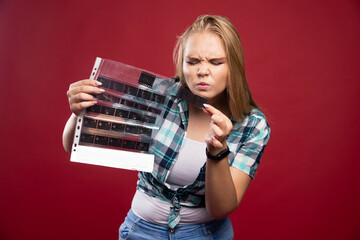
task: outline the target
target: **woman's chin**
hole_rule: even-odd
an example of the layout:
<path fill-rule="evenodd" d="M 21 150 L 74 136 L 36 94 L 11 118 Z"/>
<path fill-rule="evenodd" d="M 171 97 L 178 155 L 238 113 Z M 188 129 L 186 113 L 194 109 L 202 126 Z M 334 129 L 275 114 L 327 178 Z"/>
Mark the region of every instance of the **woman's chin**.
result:
<path fill-rule="evenodd" d="M 195 91 L 191 90 L 192 93 L 198 96 L 202 97 L 206 99 L 207 99 L 211 98 L 209 96 L 209 94 L 206 94 L 208 93 L 204 91 L 194 90 Z"/>

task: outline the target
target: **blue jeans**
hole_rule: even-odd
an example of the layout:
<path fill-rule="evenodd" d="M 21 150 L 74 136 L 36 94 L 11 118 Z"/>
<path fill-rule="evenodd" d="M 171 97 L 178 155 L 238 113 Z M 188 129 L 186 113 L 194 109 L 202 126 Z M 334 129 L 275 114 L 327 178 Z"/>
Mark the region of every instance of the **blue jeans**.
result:
<path fill-rule="evenodd" d="M 120 227 L 119 232 L 119 240 L 125 239 L 132 240 L 156 240 L 169 239 L 173 240 L 178 239 L 201 240 L 210 239 L 229 240 L 234 238 L 233 230 L 231 220 L 227 217 L 223 219 L 200 224 L 193 224 L 176 226 L 174 230 L 165 225 L 159 225 L 148 222 L 139 218 L 130 210 L 125 220 Z"/>

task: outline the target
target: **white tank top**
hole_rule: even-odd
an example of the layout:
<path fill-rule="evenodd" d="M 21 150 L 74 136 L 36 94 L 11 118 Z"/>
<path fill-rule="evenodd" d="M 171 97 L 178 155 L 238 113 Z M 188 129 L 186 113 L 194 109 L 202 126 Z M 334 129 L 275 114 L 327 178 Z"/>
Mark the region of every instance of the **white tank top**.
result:
<path fill-rule="evenodd" d="M 177 159 L 168 177 L 167 182 L 173 190 L 191 184 L 196 180 L 201 168 L 206 161 L 206 157 L 205 150 L 206 144 L 186 138 L 184 138 L 184 142 Z M 137 189 L 132 202 L 132 211 L 140 218 L 153 223 L 167 225 L 170 211 L 171 204 L 154 197 L 148 195 Z M 213 220 L 212 216 L 207 212 L 206 208 L 189 208 L 182 206 L 180 210 L 180 218 L 181 216 L 180 224 L 194 224 L 207 222 Z"/>

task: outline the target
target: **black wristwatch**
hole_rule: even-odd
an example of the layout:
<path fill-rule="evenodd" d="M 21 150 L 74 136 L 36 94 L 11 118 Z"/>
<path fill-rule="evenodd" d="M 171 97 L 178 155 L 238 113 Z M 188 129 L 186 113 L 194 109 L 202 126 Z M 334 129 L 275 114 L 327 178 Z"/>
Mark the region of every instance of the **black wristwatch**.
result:
<path fill-rule="evenodd" d="M 220 160 L 221 160 L 227 156 L 228 156 L 228 155 L 230 152 L 229 148 L 227 147 L 228 148 L 224 150 L 215 155 L 215 156 L 210 154 L 207 149 L 206 147 L 206 156 L 210 159 L 219 161 Z"/>

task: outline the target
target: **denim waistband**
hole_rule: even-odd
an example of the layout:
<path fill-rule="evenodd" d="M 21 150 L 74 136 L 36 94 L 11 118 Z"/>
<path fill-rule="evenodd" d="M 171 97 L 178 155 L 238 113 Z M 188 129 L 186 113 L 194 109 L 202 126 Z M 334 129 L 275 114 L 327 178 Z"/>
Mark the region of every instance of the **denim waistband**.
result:
<path fill-rule="evenodd" d="M 130 210 L 128 213 L 124 223 L 120 226 L 120 239 L 177 239 L 190 238 L 195 240 L 206 239 L 220 239 L 224 240 L 229 239 L 233 239 L 233 230 L 231 220 L 227 217 L 220 220 L 216 220 L 205 223 L 199 224 L 177 225 L 173 230 L 166 225 L 160 225 L 148 222 L 139 218 Z"/>

